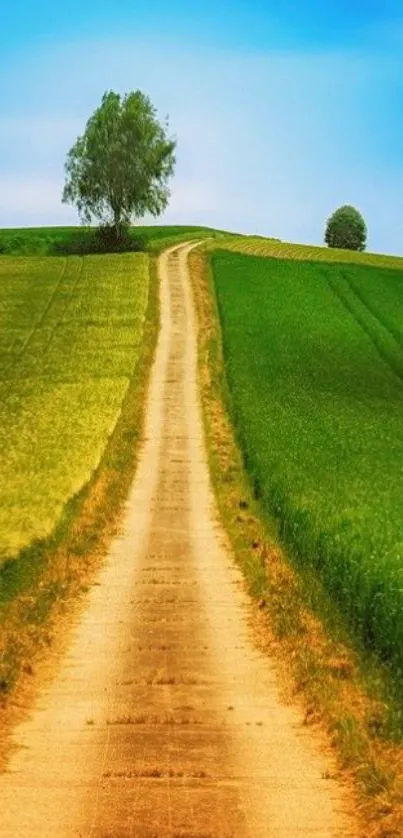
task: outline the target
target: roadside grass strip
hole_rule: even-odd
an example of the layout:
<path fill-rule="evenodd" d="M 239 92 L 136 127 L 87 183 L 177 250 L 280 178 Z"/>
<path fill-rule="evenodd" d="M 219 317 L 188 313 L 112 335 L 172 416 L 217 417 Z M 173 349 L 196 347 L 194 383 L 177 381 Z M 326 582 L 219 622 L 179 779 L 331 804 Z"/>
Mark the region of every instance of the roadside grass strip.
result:
<path fill-rule="evenodd" d="M 0 264 L 0 562 L 13 558 L 35 541 L 47 538 L 57 525 L 65 505 L 90 479 L 99 464 L 108 440 L 114 429 L 139 356 L 148 297 L 148 258 L 145 254 L 58 258 L 22 258 L 2 257 Z"/>
<path fill-rule="evenodd" d="M 221 321 L 231 408 L 247 469 L 265 508 L 276 517 L 282 542 L 291 548 L 296 561 L 320 574 L 332 598 L 337 601 L 357 636 L 391 666 L 395 675 L 403 677 L 403 421 L 403 272 L 388 269 L 264 258 L 217 251 L 211 257 Z"/>

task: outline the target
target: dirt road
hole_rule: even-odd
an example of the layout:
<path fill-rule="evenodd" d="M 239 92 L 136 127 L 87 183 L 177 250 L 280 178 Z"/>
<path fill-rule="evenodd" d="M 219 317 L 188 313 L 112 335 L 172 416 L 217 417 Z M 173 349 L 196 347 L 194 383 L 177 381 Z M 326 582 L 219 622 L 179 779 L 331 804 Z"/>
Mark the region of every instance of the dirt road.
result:
<path fill-rule="evenodd" d="M 310 730 L 303 726 L 298 712 L 281 704 L 271 663 L 255 647 L 248 628 L 248 603 L 239 574 L 223 544 L 210 489 L 197 387 L 195 315 L 188 282 L 186 260 L 188 247 L 182 247 L 161 257 L 161 332 L 149 397 L 145 445 L 122 525 L 122 531 L 76 625 L 67 655 L 51 685 L 40 696 L 30 718 L 15 731 L 16 749 L 0 782 L 0 835 L 4 838 L 57 838 L 77 836 L 92 838 L 273 838 L 350 836 L 353 824 L 346 815 L 344 793 L 333 780 L 325 779 L 331 767 Z"/>

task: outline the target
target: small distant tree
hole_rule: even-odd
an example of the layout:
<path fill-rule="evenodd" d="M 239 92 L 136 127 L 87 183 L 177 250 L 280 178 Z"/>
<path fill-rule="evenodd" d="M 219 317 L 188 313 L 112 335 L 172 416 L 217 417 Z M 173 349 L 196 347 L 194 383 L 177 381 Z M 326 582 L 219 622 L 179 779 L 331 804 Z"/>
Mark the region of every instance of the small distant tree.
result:
<path fill-rule="evenodd" d="M 325 241 L 328 246 L 332 248 L 339 248 L 360 251 L 365 250 L 367 238 L 367 228 L 364 220 L 360 212 L 354 207 L 346 205 L 337 209 L 327 222 L 325 237 Z"/>
<path fill-rule="evenodd" d="M 167 207 L 169 196 L 168 181 L 174 170 L 176 141 L 168 136 L 168 125 L 159 123 L 155 110 L 149 98 L 139 91 L 131 92 L 123 97 L 112 91 L 105 93 L 99 106 L 88 121 L 84 133 L 76 142 L 68 154 L 65 167 L 66 179 L 63 195 L 63 202 L 75 205 L 83 222 L 91 224 L 94 220 L 111 229 L 116 240 L 120 239 L 131 222 L 147 213 L 156 217 Z"/>

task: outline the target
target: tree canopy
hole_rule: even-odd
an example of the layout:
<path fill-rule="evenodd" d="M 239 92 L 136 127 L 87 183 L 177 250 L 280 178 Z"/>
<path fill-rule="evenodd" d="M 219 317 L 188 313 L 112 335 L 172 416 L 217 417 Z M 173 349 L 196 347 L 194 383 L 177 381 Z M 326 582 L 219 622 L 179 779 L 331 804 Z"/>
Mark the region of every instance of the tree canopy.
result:
<path fill-rule="evenodd" d="M 168 136 L 168 123 L 161 124 L 157 118 L 156 111 L 149 98 L 137 90 L 122 97 L 113 91 L 105 92 L 100 105 L 89 119 L 84 132 L 69 151 L 65 167 L 66 179 L 62 201 L 76 206 L 83 221 L 89 224 L 95 221 L 114 228 L 116 236 L 120 236 L 124 228 L 137 218 L 141 218 L 147 213 L 157 217 L 166 207 L 170 196 L 168 181 L 174 170 L 176 141 Z"/>
<path fill-rule="evenodd" d="M 327 222 L 325 237 L 325 241 L 328 246 L 332 248 L 336 248 L 349 249 L 357 251 L 361 251 L 365 250 L 367 238 L 367 228 L 363 217 L 357 209 L 351 206 L 345 205 L 336 210 Z"/>

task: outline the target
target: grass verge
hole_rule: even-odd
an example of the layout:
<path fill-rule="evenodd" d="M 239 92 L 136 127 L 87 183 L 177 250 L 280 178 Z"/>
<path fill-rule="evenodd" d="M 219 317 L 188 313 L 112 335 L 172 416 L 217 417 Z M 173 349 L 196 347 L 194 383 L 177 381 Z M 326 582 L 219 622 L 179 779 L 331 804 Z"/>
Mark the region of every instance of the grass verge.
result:
<path fill-rule="evenodd" d="M 145 400 L 158 332 L 159 316 L 157 259 L 151 256 L 149 294 L 141 350 L 134 374 L 128 389 L 116 427 L 109 441 L 99 466 L 89 483 L 68 503 L 56 532 L 48 539 L 30 547 L 19 559 L 9 563 L 4 572 L 9 574 L 8 585 L 13 594 L 2 605 L 0 613 L 0 718 L 3 730 L 7 729 L 15 711 L 18 715 L 31 694 L 36 668 L 42 666 L 45 648 L 63 646 L 64 625 L 63 621 L 94 579 L 112 537 L 116 533 L 122 507 L 127 497 L 136 467 L 143 424 Z M 0 757 L 4 757 L 5 739 Z"/>
<path fill-rule="evenodd" d="M 200 249 L 190 255 L 190 268 L 199 324 L 199 364 L 201 392 L 212 479 L 222 519 L 247 582 L 249 590 L 259 606 L 262 641 L 276 658 L 290 693 L 299 695 L 305 708 L 306 724 L 320 723 L 326 730 L 334 746 L 342 776 L 351 778 L 355 781 L 366 837 L 371 838 L 396 838 L 403 834 L 403 750 L 401 744 L 400 698 L 387 672 L 363 650 L 354 645 L 336 608 L 326 595 L 313 572 L 297 572 L 279 545 L 275 524 L 267 517 L 255 497 L 234 433 L 231 417 L 231 402 L 225 376 L 220 325 L 214 284 L 208 260 Z"/>

